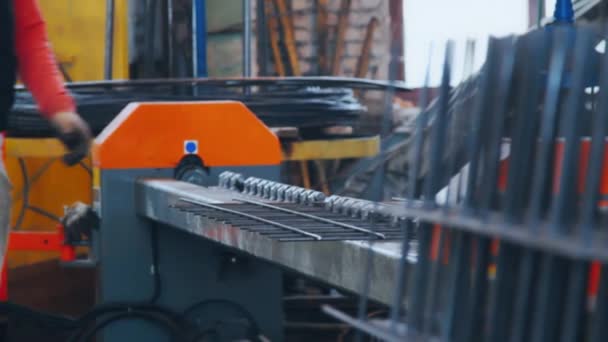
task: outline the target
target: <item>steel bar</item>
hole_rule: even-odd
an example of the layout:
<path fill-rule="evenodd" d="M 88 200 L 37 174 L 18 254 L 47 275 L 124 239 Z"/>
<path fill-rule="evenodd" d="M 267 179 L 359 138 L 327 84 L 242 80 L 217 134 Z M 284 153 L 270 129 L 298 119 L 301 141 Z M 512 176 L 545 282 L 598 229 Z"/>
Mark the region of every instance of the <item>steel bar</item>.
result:
<path fill-rule="evenodd" d="M 470 237 L 465 233 L 456 231 L 454 244 L 451 250 L 452 254 L 450 260 L 447 303 L 444 316 L 442 322 L 442 341 L 449 342 L 458 339 L 459 335 L 463 332 L 462 328 L 464 323 L 463 316 L 458 312 L 467 302 L 467 293 L 466 289 L 469 287 L 470 271 L 469 265 L 470 259 Z"/>
<path fill-rule="evenodd" d="M 551 166 L 551 162 L 553 158 L 553 149 L 556 132 L 558 108 L 561 88 L 567 52 L 570 48 L 571 39 L 567 39 L 569 32 L 563 28 L 557 27 L 553 32 L 553 49 L 547 77 L 546 88 L 542 118 L 541 128 L 538 147 L 539 151 L 532 177 L 532 185 L 529 214 L 531 229 L 537 229 L 536 224 L 541 217 L 541 208 L 543 197 L 547 192 L 546 188 L 550 184 L 548 174 Z"/>
<path fill-rule="evenodd" d="M 236 199 L 234 200 L 250 204 L 291 214 L 297 216 L 304 217 L 309 219 L 334 225 L 353 230 L 372 235 L 376 236 L 379 238 L 384 239 L 386 238 L 384 234 L 365 229 L 352 225 L 337 221 L 332 220 L 317 216 L 293 210 L 280 207 L 262 202 L 246 199 L 240 198 L 242 199 Z"/>
<path fill-rule="evenodd" d="M 185 198 L 180 199 L 184 202 L 206 207 L 220 211 L 229 213 L 249 218 L 267 224 L 288 230 L 299 233 L 318 240 L 322 240 L 322 237 L 319 235 L 310 233 L 297 228 L 273 221 L 264 219 L 256 216 L 215 205 L 207 203 L 192 200 Z"/>
<path fill-rule="evenodd" d="M 443 63 L 443 73 L 438 101 L 439 105 L 438 113 L 435 119 L 431 148 L 430 162 L 431 168 L 425 186 L 425 197 L 429 204 L 440 189 L 440 182 L 443 177 L 442 171 L 440 167 L 441 159 L 445 143 L 448 124 L 448 114 L 449 92 L 452 68 L 451 68 L 454 43 L 450 41 L 446 46 L 445 53 L 445 59 Z"/>
<path fill-rule="evenodd" d="M 551 223 L 549 232 L 554 235 L 563 234 L 567 231 L 567 227 L 573 223 L 573 211 L 567 209 L 575 207 L 578 198 L 576 181 L 577 176 L 580 146 L 579 132 L 580 122 L 578 115 L 583 104 L 582 98 L 586 84 L 590 63 L 586 63 L 590 57 L 592 37 L 589 33 L 583 30 L 578 30 L 574 47 L 574 58 L 573 62 L 580 66 L 572 71 L 572 82 L 564 114 L 565 144 L 562 162 L 557 167 L 560 172 L 558 192 L 551 209 Z M 563 300 L 559 293 L 564 292 L 563 283 L 567 277 L 564 268 L 565 263 L 558 256 L 546 255 L 543 259 L 541 273 L 539 293 L 534 317 L 533 340 L 539 342 L 554 339 L 555 333 L 552 329 L 557 327 L 559 320 L 558 312 L 562 311 Z"/>
<path fill-rule="evenodd" d="M 361 275 L 362 280 L 361 283 L 361 287 L 357 311 L 357 316 L 358 320 L 363 322 L 367 320 L 367 315 L 369 298 L 369 294 L 371 286 L 371 273 L 375 271 L 373 262 L 374 254 L 372 251 L 372 243 L 371 239 L 368 244 L 368 251 L 366 256 L 366 260 L 364 270 Z M 356 331 L 354 341 L 357 342 L 361 342 L 363 337 L 361 329 Z M 374 217 L 372 215 L 372 222 L 374 221 Z"/>
<path fill-rule="evenodd" d="M 371 286 L 371 275 L 374 270 L 374 265 L 373 240 L 368 240 L 368 249 L 366 261 L 366 268 L 362 275 L 362 294 L 359 301 L 358 316 L 359 320 L 365 320 L 368 307 L 369 293 Z M 380 152 L 383 153 L 387 150 L 386 139 L 390 132 L 393 115 L 395 88 L 389 87 L 384 94 L 384 109 L 380 134 L 383 139 Z M 385 171 L 386 165 L 382 162 L 378 168 L 377 173 L 379 176 L 379 183 L 376 191 L 372 194 L 372 198 L 375 202 L 373 205 L 373 212 L 377 211 L 378 203 L 384 200 L 384 189 Z M 396 81 L 400 51 L 393 45 L 390 52 L 389 73 L 391 85 Z M 355 342 L 360 342 L 362 338 L 362 333 L 358 330 L 355 336 Z M 371 218 L 372 228 L 377 218 L 376 215 L 371 215 Z M 350 4 L 350 0 L 346 0 Z M 373 227 L 372 231 L 376 230 Z"/>
<path fill-rule="evenodd" d="M 594 313 L 591 324 L 590 340 L 592 342 L 599 342 L 608 340 L 608 266 L 604 264 L 601 268 L 600 274 L 599 291 L 597 295 Z"/>
<path fill-rule="evenodd" d="M 579 342 L 584 335 L 584 319 L 581 319 L 585 314 L 587 303 L 586 296 L 587 282 L 589 271 L 589 263 L 582 261 L 574 261 L 569 263 L 568 287 L 566 292 L 565 307 L 561 322 L 561 341 L 566 342 Z"/>
<path fill-rule="evenodd" d="M 608 171 L 603 168 L 605 154 L 606 136 L 608 132 L 608 96 L 600 96 L 599 102 L 594 117 L 592 136 L 589 159 L 586 172 L 584 193 L 582 197 L 581 222 L 579 228 L 582 240 L 585 245 L 589 245 L 592 239 L 593 229 L 598 228 L 595 226 L 596 220 L 595 215 L 597 207 L 597 202 L 599 198 L 599 191 L 602 177 L 604 173 Z M 604 53 L 601 59 L 601 66 L 600 89 L 608 89 L 608 53 Z"/>
<path fill-rule="evenodd" d="M 488 336 L 487 341 L 499 342 L 508 340 L 509 333 L 510 319 L 512 316 L 513 305 L 512 300 L 516 284 L 514 275 L 517 271 L 515 266 L 517 263 L 519 252 L 518 247 L 508 244 L 501 240 L 499 253 L 496 265 L 497 270 L 496 272 L 495 289 L 490 304 L 490 310 L 488 319 L 490 330 Z"/>
<path fill-rule="evenodd" d="M 532 154 L 528 144 L 534 140 L 535 133 L 537 100 L 541 87 L 540 78 L 536 76 L 537 70 L 540 70 L 543 59 L 542 48 L 536 48 L 536 44 L 543 43 L 542 39 L 532 36 L 519 41 L 516 48 L 524 58 L 516 76 L 519 81 L 523 83 L 518 95 L 517 111 L 514 132 L 512 133 L 504 213 L 504 219 L 508 222 L 520 222 L 526 205 L 526 180 L 524 176 L 527 170 Z M 511 298 L 515 296 L 516 281 L 514 275 L 518 273 L 516 266 L 519 260 L 521 250 L 516 246 L 500 241 L 495 287 L 490 304 L 488 341 L 508 341 L 513 305 Z M 499 160 L 495 159 L 491 161 L 497 164 Z M 501 132 L 494 132 L 502 136 Z M 488 175 L 491 179 L 493 175 Z"/>
<path fill-rule="evenodd" d="M 421 331 L 422 334 L 428 334 L 432 333 L 434 316 L 441 298 L 440 293 L 440 270 L 442 262 L 447 253 L 446 248 L 446 241 L 449 241 L 450 232 L 446 229 L 442 227 L 434 227 L 434 236 L 437 240 L 438 250 L 434 260 L 430 262 L 429 278 L 428 283 L 428 289 L 425 301 L 427 304 L 423 314 L 423 325 Z"/>
<path fill-rule="evenodd" d="M 566 229 L 566 225 L 572 223 L 567 215 L 573 213 L 566 207 L 573 206 L 578 197 L 576 179 L 577 181 L 578 160 L 578 156 L 580 149 L 580 136 L 579 129 L 581 121 L 579 117 L 580 110 L 583 106 L 582 99 L 586 85 L 586 81 L 585 76 L 588 75 L 590 63 L 586 63 L 590 57 L 592 38 L 589 32 L 578 30 L 574 49 L 574 62 L 581 66 L 573 70 L 572 77 L 572 84 L 567 101 L 563 120 L 564 122 L 563 127 L 567 130 L 564 134 L 565 142 L 563 161 L 557 167 L 560 171 L 558 195 L 553 203 L 551 216 L 553 229 L 550 232 L 557 233 L 561 233 Z"/>
<path fill-rule="evenodd" d="M 550 182 L 547 176 L 552 159 L 557 117 L 559 98 L 567 52 L 569 47 L 568 31 L 558 27 L 552 32 L 552 52 L 549 65 L 541 124 L 537 159 L 533 170 L 532 183 L 528 214 L 529 230 L 538 231 L 541 216 L 542 200 L 546 195 Z M 522 253 L 520 269 L 519 269 L 511 334 L 511 341 L 522 341 L 531 337 L 526 334 L 529 322 L 532 318 L 532 307 L 528 302 L 533 298 L 535 265 L 539 257 L 532 250 L 526 249 Z"/>
<path fill-rule="evenodd" d="M 252 22 L 251 15 L 252 9 L 251 4 L 251 0 L 242 0 L 243 12 L 243 76 L 247 78 L 252 76 L 251 71 L 251 67 L 252 57 L 251 53 L 252 33 Z"/>
<path fill-rule="evenodd" d="M 530 250 L 524 250 L 522 254 L 521 261 L 517 277 L 518 278 L 515 293 L 516 294 L 514 303 L 513 316 L 510 341 L 514 342 L 525 341 L 530 338 L 528 333 L 530 322 L 532 319 L 532 312 L 533 306 L 529 304 L 535 296 L 534 277 L 538 270 L 536 266 L 538 258 L 538 254 Z"/>
<path fill-rule="evenodd" d="M 539 119 L 537 114 L 538 100 L 541 96 L 542 78 L 538 76 L 538 71 L 543 69 L 544 56 L 547 40 L 543 32 L 536 32 L 523 38 L 517 43 L 517 48 L 522 56 L 521 66 L 516 76 L 521 86 L 517 95 L 518 101 L 516 108 L 515 124 L 511 137 L 511 143 L 505 203 L 505 219 L 517 222 L 522 220 L 527 203 L 529 187 L 529 177 L 524 176 L 528 173 L 533 161 L 532 147 L 536 142 L 536 129 Z"/>
<path fill-rule="evenodd" d="M 457 171 L 456 164 L 456 154 L 451 154 L 448 156 L 447 171 L 449 176 L 456 174 L 457 179 L 455 183 L 449 178 L 446 189 L 446 200 L 445 204 L 446 208 L 451 201 L 453 188 L 455 188 L 454 203 L 460 203 L 462 173 Z M 462 138 L 462 130 L 466 129 L 456 120 L 460 110 L 470 110 L 470 108 L 458 108 L 456 112 L 452 112 L 449 118 L 449 125 L 450 125 L 448 141 L 452 142 Z M 465 78 L 469 77 L 473 67 L 474 59 L 474 48 L 475 44 L 473 40 L 468 40 L 466 44 L 463 69 L 463 77 Z"/>
<path fill-rule="evenodd" d="M 464 312 L 462 334 L 462 341 L 481 341 L 482 337 L 478 327 L 484 327 L 486 322 L 485 307 L 487 300 L 488 269 L 490 258 L 490 242 L 489 238 L 479 237 L 476 239 L 475 250 L 474 275 L 472 281 L 472 285 L 468 298 L 468 302 Z"/>
<path fill-rule="evenodd" d="M 484 144 L 485 149 L 484 172 L 482 175 L 479 206 L 482 212 L 490 208 L 495 204 L 498 182 L 498 169 L 500 162 L 500 154 L 503 140 L 507 106 L 507 102 L 510 94 L 510 86 L 513 76 L 515 57 L 514 41 L 511 37 L 497 41 L 495 47 L 498 51 L 500 62 L 495 72 L 498 74 L 497 81 L 497 85 L 494 91 L 493 101 L 492 120 L 489 120 L 490 127 L 490 131 Z"/>
<path fill-rule="evenodd" d="M 414 142 L 411 146 L 412 151 L 408 151 L 410 159 L 408 174 L 408 180 L 409 180 L 407 197 L 411 202 L 415 198 L 418 192 L 418 174 L 421 161 L 424 135 L 423 134 L 423 129 L 427 124 L 428 115 L 424 111 L 416 118 L 416 125 Z M 393 303 L 389 315 L 391 322 L 390 328 L 394 331 L 397 326 L 397 322 L 400 316 L 405 294 L 407 263 L 406 258 L 401 258 L 397 272 L 397 283 L 394 290 Z M 403 219 L 403 239 L 401 255 L 406 257 L 409 253 L 409 232 L 413 227 L 412 219 Z M 424 84 L 421 94 L 420 102 L 421 108 L 426 108 L 429 96 L 430 62 L 426 68 Z M 403 205 L 407 205 L 408 201 L 403 201 Z M 430 57 L 432 54 L 432 47 L 429 52 Z"/>
<path fill-rule="evenodd" d="M 527 225 L 521 224 L 510 224 L 503 221 L 501 213 L 495 212 L 488 214 L 486 218 L 474 217 L 456 209 L 451 209 L 446 212 L 444 209 L 427 209 L 401 206 L 393 208 L 386 206 L 385 211 L 396 213 L 399 217 L 414 218 L 423 223 L 447 225 L 454 229 L 466 231 L 482 236 L 492 238 L 498 237 L 502 240 L 526 247 L 532 248 L 551 253 L 555 253 L 574 259 L 608 261 L 608 251 L 603 247 L 608 240 L 606 234 L 598 234 L 592 245 L 585 247 L 581 246 L 580 242 L 572 239 L 567 236 L 558 237 L 532 232 L 526 230 Z M 549 223 L 541 221 L 539 230 L 541 230 Z"/>
<path fill-rule="evenodd" d="M 267 86 L 271 85 L 282 86 L 309 86 L 332 87 L 344 87 L 373 90 L 386 90 L 393 87 L 395 91 L 408 92 L 412 90 L 406 86 L 404 82 L 398 81 L 391 82 L 379 80 L 361 79 L 346 77 L 320 76 L 301 76 L 297 77 L 266 77 L 244 78 L 240 77 L 208 78 L 190 78 L 156 79 L 120 80 L 92 81 L 85 81 L 65 84 L 68 89 L 96 88 L 96 87 L 103 88 L 110 86 L 121 87 L 139 87 L 165 85 L 201 85 L 235 87 L 240 87 L 248 85 L 253 86 Z M 23 86 L 19 85 L 14 88 L 18 91 L 24 91 L 28 90 Z"/>
<path fill-rule="evenodd" d="M 441 174 L 439 169 L 444 141 L 447 130 L 447 112 L 453 48 L 453 42 L 448 42 L 445 49 L 445 57 L 443 63 L 443 72 L 439 98 L 439 111 L 436 118 L 431 145 L 432 152 L 431 159 L 431 170 L 428 177 L 425 181 L 424 189 L 425 199 L 425 205 L 431 207 L 435 206 L 433 201 L 435 193 L 439 190 L 440 179 L 443 175 Z M 419 241 L 420 242 L 418 264 L 415 271 L 413 288 L 411 294 L 411 308 L 407 319 L 408 325 L 413 330 L 420 331 L 424 325 L 424 308 L 427 296 L 425 291 L 429 290 L 425 285 L 428 275 L 430 244 L 432 240 L 432 234 L 431 225 L 426 224 L 422 229 Z"/>
<path fill-rule="evenodd" d="M 399 264 L 397 268 L 397 280 L 393 295 L 392 305 L 390 309 L 389 316 L 391 322 L 390 325 L 390 330 L 394 333 L 397 328 L 397 324 L 400 317 L 405 294 L 406 280 L 406 274 L 408 271 L 407 259 L 410 249 L 410 243 L 409 232 L 412 228 L 412 224 L 411 220 L 404 220 L 402 223 L 402 228 L 401 256 Z"/>
<path fill-rule="evenodd" d="M 113 75 L 113 67 L 114 45 L 114 37 L 115 15 L 115 0 L 106 0 L 106 14 L 105 37 L 106 42 L 105 47 L 105 54 L 104 75 L 105 80 L 111 80 Z"/>
<path fill-rule="evenodd" d="M 538 342 L 547 341 L 552 341 L 557 338 L 556 334 L 558 329 L 557 323 L 559 318 L 559 314 L 562 310 L 561 303 L 563 295 L 560 291 L 564 280 L 559 271 L 561 267 L 566 267 L 565 263 L 560 261 L 557 257 L 550 255 L 546 255 L 542 258 L 541 265 L 541 272 L 539 276 L 539 285 L 534 304 L 534 312 L 532 324 L 532 335 L 530 341 Z"/>
<path fill-rule="evenodd" d="M 484 113 L 489 112 L 489 98 L 488 93 L 492 87 L 494 74 L 489 70 L 495 70 L 498 56 L 495 48 L 492 47 L 497 43 L 493 40 L 490 40 L 487 51 L 486 64 L 481 74 L 481 81 L 480 94 L 474 100 L 472 112 L 471 128 L 471 132 L 468 137 L 466 154 L 468 162 L 468 176 L 465 188 L 464 209 L 470 211 L 473 207 L 477 184 L 477 176 L 479 169 L 479 156 L 483 132 L 482 131 L 485 121 Z"/>
<path fill-rule="evenodd" d="M 174 77 L 175 73 L 174 71 L 175 67 L 175 53 L 174 40 L 175 42 L 174 20 L 173 11 L 174 13 L 173 0 L 166 0 L 167 30 L 167 46 L 168 44 L 167 53 L 167 63 L 168 67 L 167 69 L 169 78 Z"/>
<path fill-rule="evenodd" d="M 270 55 L 271 49 L 269 40 L 270 38 L 268 27 L 269 18 L 266 11 L 265 0 L 255 0 L 256 19 L 255 22 L 256 25 L 255 30 L 257 39 L 256 44 L 256 51 L 258 51 L 255 61 L 258 66 L 258 75 L 263 76 L 267 76 L 270 74 L 269 69 Z"/>

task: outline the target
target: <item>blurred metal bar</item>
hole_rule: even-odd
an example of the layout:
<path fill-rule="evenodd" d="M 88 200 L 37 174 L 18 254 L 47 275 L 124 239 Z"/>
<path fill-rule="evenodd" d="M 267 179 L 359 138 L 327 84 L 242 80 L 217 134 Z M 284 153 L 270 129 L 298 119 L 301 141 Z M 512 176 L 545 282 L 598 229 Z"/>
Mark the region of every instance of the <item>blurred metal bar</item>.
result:
<path fill-rule="evenodd" d="M 251 52 L 252 30 L 252 21 L 251 14 L 252 10 L 251 5 L 251 0 L 242 0 L 243 12 L 243 77 L 252 77 L 251 64 Z"/>
<path fill-rule="evenodd" d="M 175 61 L 175 48 L 174 43 L 175 39 L 174 37 L 175 33 L 174 28 L 174 11 L 173 0 L 166 0 L 167 29 L 167 43 L 168 47 L 167 51 L 168 65 L 168 77 L 170 78 L 174 77 Z"/>
<path fill-rule="evenodd" d="M 105 80 L 111 80 L 113 75 L 113 67 L 114 45 L 114 36 L 115 14 L 115 0 L 106 0 L 106 17 L 105 52 L 104 75 Z"/>

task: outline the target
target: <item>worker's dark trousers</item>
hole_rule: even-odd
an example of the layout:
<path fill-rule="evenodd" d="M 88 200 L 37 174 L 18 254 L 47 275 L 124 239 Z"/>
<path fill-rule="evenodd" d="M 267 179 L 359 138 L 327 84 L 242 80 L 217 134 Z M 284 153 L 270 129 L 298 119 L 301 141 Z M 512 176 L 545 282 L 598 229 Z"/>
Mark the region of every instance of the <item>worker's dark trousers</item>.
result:
<path fill-rule="evenodd" d="M 10 197 L 11 193 L 11 185 L 8 179 L 5 164 L 5 147 L 4 134 L 0 131 L 0 278 L 4 273 L 2 268 L 5 267 L 5 263 L 9 234 L 11 199 Z M 0 279 L 0 284 L 2 283 L 3 279 Z"/>

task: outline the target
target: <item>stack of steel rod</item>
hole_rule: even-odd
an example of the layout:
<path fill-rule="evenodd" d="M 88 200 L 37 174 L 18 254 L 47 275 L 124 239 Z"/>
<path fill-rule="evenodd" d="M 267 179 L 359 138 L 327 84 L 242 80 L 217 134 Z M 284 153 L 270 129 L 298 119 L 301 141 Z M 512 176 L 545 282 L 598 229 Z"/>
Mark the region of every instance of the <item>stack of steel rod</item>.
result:
<path fill-rule="evenodd" d="M 353 95 L 353 88 L 373 89 L 383 91 L 388 85 L 382 82 L 351 78 L 311 77 L 296 78 L 186 79 L 123 81 L 73 83 L 68 85 L 77 103 L 79 112 L 89 124 L 95 133 L 100 132 L 129 102 L 187 101 L 234 100 L 244 102 L 267 126 L 278 127 L 317 128 L 339 125 L 352 126 L 366 109 Z M 26 92 L 17 92 L 15 105 L 9 116 L 9 134 L 13 136 L 46 136 L 53 133 L 48 124 L 38 115 L 36 105 L 30 94 Z M 251 92 L 243 92 L 243 87 L 251 87 Z"/>
<path fill-rule="evenodd" d="M 597 52 L 596 45 L 608 35 L 585 27 L 553 26 L 520 37 L 491 38 L 485 64 L 479 75 L 477 91 L 473 95 L 467 120 L 463 121 L 459 110 L 449 110 L 451 61 L 451 45 L 447 46 L 443 78 L 434 112 L 425 111 L 418 119 L 416 130 L 409 146 L 409 187 L 401 207 L 404 242 L 390 313 L 385 319 L 368 319 L 366 313 L 368 278 L 374 271 L 369 268 L 361 280 L 362 298 L 358 317 L 352 317 L 331 307 L 324 307 L 326 313 L 355 327 L 359 332 L 358 340 L 367 335 L 386 341 L 606 341 L 608 337 L 608 238 L 604 222 L 608 179 L 606 140 L 608 125 L 608 55 Z M 415 265 L 406 261 L 412 229 L 418 238 L 418 257 Z"/>

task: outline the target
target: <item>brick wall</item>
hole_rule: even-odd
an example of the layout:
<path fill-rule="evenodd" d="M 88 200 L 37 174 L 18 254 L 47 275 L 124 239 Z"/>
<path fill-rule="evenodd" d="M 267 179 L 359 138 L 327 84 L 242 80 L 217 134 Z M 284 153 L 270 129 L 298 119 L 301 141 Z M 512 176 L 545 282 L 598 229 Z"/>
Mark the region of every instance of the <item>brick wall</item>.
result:
<path fill-rule="evenodd" d="M 390 0 L 351 0 L 351 6 L 345 38 L 344 50 L 339 75 L 348 76 L 354 76 L 358 58 L 361 54 L 362 48 L 367 26 L 371 18 L 375 17 L 379 19 L 379 24 L 376 28 L 372 44 L 369 71 L 366 77 L 378 79 L 387 79 L 389 55 L 391 38 L 390 31 L 390 19 L 389 6 Z M 287 2 L 291 8 L 289 12 L 291 15 L 301 71 L 303 75 L 320 75 L 318 50 L 319 46 L 317 31 L 317 8 L 315 0 L 292 0 Z M 340 7 L 342 0 L 328 0 L 327 18 L 328 32 L 328 46 L 327 55 L 330 65 L 333 58 L 336 41 L 336 32 Z M 269 70 L 271 74 L 275 73 L 271 54 L 269 54 Z M 285 55 L 283 59 L 287 64 L 287 59 Z"/>

